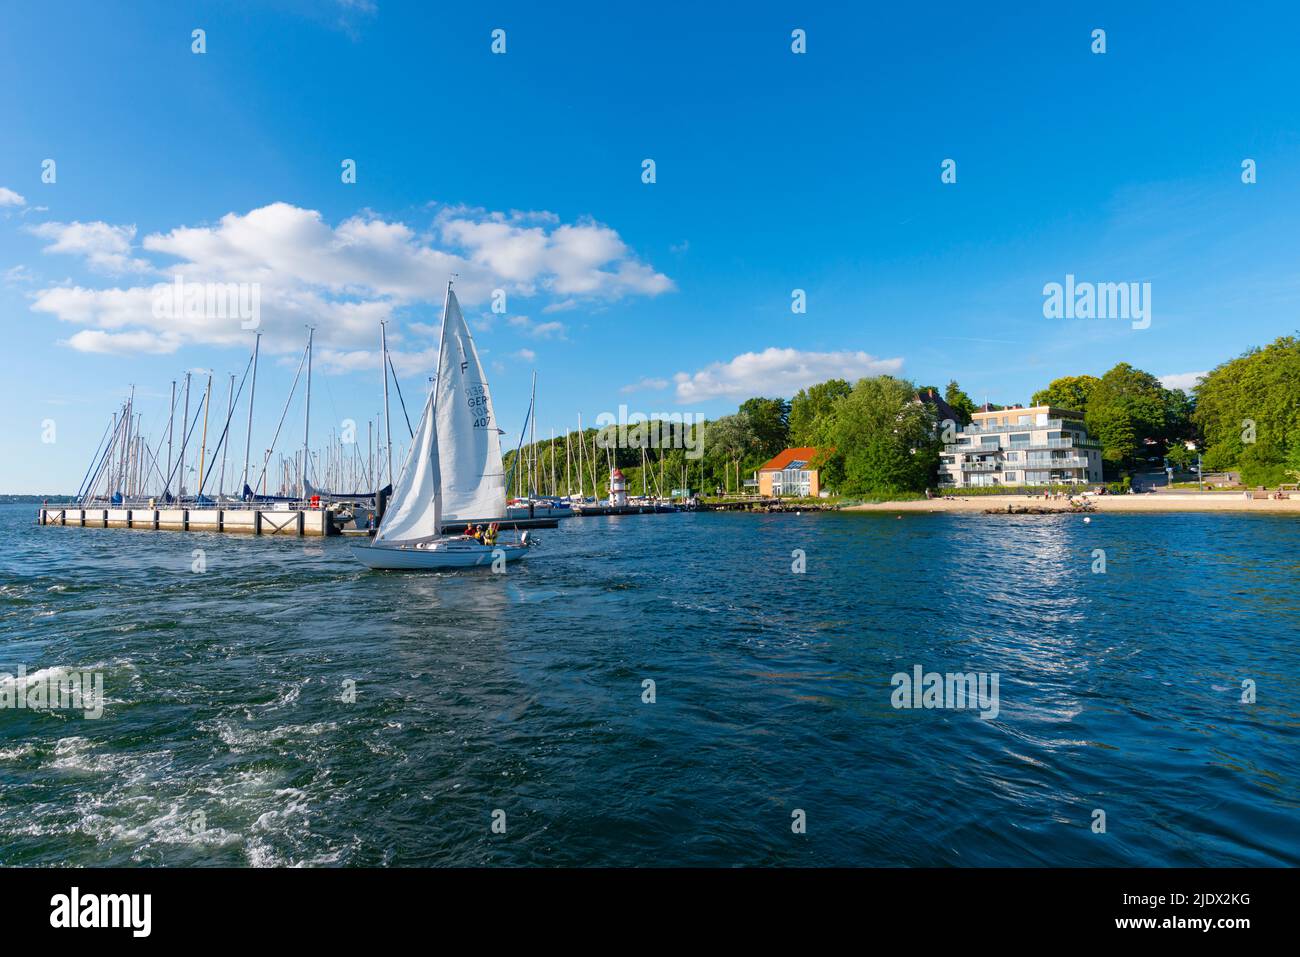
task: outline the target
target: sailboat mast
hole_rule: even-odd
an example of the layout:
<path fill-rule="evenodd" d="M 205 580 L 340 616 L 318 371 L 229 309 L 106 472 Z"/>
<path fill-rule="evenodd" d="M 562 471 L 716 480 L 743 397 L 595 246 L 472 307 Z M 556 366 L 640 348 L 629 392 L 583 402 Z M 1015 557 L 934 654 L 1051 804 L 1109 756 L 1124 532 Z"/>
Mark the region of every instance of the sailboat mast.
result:
<path fill-rule="evenodd" d="M 301 499 L 306 500 L 307 469 L 309 460 L 309 435 L 310 413 L 312 355 L 314 328 L 309 326 L 309 339 L 307 349 L 307 373 L 305 398 L 303 456 L 301 477 L 300 477 Z"/>
<path fill-rule="evenodd" d="M 529 497 L 535 497 L 537 493 L 537 468 L 535 428 L 536 420 L 536 412 L 535 403 L 537 374 L 534 370 L 532 377 L 532 382 L 530 404 L 532 411 L 530 418 L 530 444 L 529 453 L 531 465 L 530 470 L 530 484 Z"/>
<path fill-rule="evenodd" d="M 204 472 L 206 457 L 206 437 L 207 433 L 212 381 L 212 374 L 209 372 L 204 401 L 204 421 L 201 444 L 198 483 L 198 489 L 202 490 L 204 483 Z"/>
<path fill-rule="evenodd" d="M 174 413 L 176 401 L 176 380 L 171 381 L 171 396 L 168 426 L 168 445 L 167 468 L 163 496 L 165 500 L 169 493 L 173 454 Z"/>
<path fill-rule="evenodd" d="M 189 430 L 188 412 L 191 374 L 188 370 L 186 373 L 184 407 L 182 426 L 182 441 L 180 453 L 179 470 L 180 474 L 179 481 L 179 495 L 183 499 L 185 490 L 187 441 Z"/>
<path fill-rule="evenodd" d="M 222 452 L 221 464 L 217 494 L 218 499 L 222 496 L 224 488 L 224 478 L 226 466 L 227 452 L 228 442 L 221 442 Z M 227 414 L 226 427 L 228 430 L 230 420 L 233 413 L 233 393 L 234 389 L 235 375 L 231 373 L 228 394 L 228 409 Z"/>
<path fill-rule="evenodd" d="M 578 417 L 579 434 L 576 442 L 577 448 L 577 467 L 579 483 L 579 491 L 580 499 L 585 501 L 585 496 L 583 474 L 583 448 L 584 442 L 583 435 L 582 418 L 579 412 Z"/>
<path fill-rule="evenodd" d="M 381 362 L 383 378 L 383 395 L 384 407 L 383 411 L 386 442 L 386 457 L 389 485 L 393 484 L 392 460 L 391 421 L 389 403 L 388 378 L 388 354 L 386 344 L 386 322 L 381 320 Z"/>
<path fill-rule="evenodd" d="M 253 358 L 252 377 L 248 412 L 245 457 L 243 475 L 240 492 L 242 498 L 243 488 L 247 486 L 249 475 L 249 465 L 253 416 L 253 407 L 256 385 L 258 357 L 261 332 L 256 334 Z"/>

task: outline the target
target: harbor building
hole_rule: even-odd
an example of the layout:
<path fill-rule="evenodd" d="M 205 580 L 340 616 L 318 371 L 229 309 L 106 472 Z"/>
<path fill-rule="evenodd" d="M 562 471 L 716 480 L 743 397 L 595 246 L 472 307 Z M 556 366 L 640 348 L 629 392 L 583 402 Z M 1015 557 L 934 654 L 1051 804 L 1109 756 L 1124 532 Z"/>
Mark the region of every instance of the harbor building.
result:
<path fill-rule="evenodd" d="M 955 488 L 989 486 L 1028 486 L 1101 483 L 1102 479 L 1101 445 L 1088 437 L 1081 413 L 1050 406 L 1012 407 L 998 410 L 986 409 L 974 413 L 970 424 L 957 434 L 955 443 L 945 445 L 940 460 L 941 485 Z"/>
<path fill-rule="evenodd" d="M 809 463 L 815 459 L 820 450 L 814 447 L 786 448 L 760 467 L 756 474 L 759 495 L 765 497 L 795 496 L 802 497 L 817 497 L 821 489 L 819 469 L 809 468 Z"/>

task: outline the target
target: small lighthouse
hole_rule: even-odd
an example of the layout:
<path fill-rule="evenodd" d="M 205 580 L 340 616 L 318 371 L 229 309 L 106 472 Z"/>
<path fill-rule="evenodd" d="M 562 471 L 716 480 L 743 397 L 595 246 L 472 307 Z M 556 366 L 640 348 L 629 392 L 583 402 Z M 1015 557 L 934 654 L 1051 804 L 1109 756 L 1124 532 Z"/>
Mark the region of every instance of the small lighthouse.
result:
<path fill-rule="evenodd" d="M 627 506 L 626 480 L 620 469 L 616 468 L 610 472 L 610 491 L 609 502 L 611 506 Z"/>

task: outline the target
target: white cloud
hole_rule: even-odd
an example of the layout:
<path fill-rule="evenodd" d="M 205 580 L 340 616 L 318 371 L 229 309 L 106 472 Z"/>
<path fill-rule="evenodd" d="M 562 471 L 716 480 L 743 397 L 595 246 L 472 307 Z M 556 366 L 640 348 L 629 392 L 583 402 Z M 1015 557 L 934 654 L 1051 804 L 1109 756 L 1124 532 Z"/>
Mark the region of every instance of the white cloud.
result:
<path fill-rule="evenodd" d="M 81 352 L 121 355 L 155 354 L 165 354 L 174 352 L 180 346 L 180 340 L 174 336 L 160 336 L 153 333 L 140 331 L 115 333 L 97 330 L 80 330 L 63 343 Z"/>
<path fill-rule="evenodd" d="M 551 321 L 538 323 L 531 320 L 526 316 L 511 316 L 509 320 L 509 324 L 523 334 L 536 339 L 564 338 L 566 330 L 565 325 L 557 321 Z"/>
<path fill-rule="evenodd" d="M 514 353 L 513 356 L 526 362 L 531 362 L 535 360 L 536 354 L 532 350 L 525 348 L 526 349 L 521 349 Z"/>
<path fill-rule="evenodd" d="M 626 394 L 643 391 L 661 391 L 667 388 L 670 384 L 668 380 L 660 378 L 643 378 L 638 382 L 623 386 L 619 391 Z"/>
<path fill-rule="evenodd" d="M 1158 378 L 1166 389 L 1181 389 L 1189 392 L 1196 384 L 1198 380 L 1208 375 L 1208 371 L 1200 371 L 1165 375 Z"/>
<path fill-rule="evenodd" d="M 132 272 L 144 272 L 151 268 L 147 262 L 130 257 L 136 227 L 132 225 L 113 225 L 100 221 L 86 223 L 76 222 L 68 223 L 50 222 L 28 227 L 29 232 L 50 242 L 42 252 L 67 254 L 83 256 L 92 269 L 114 275 Z"/>
<path fill-rule="evenodd" d="M 21 195 L 14 191 L 5 187 L 0 187 L 0 207 L 7 206 L 24 206 L 26 202 L 25 198 Z"/>
<path fill-rule="evenodd" d="M 903 364 L 902 358 L 880 359 L 862 351 L 812 352 L 771 347 L 761 352 L 741 354 L 727 362 L 715 362 L 694 373 L 679 372 L 674 376 L 677 402 L 687 402 L 718 398 L 747 398 L 760 395 L 789 397 L 806 386 L 834 378 L 855 379 L 867 376 L 899 373 Z"/>
<path fill-rule="evenodd" d="M 313 368 L 329 373 L 340 373 L 362 371 L 373 371 L 377 377 L 380 369 L 380 350 L 355 350 L 313 349 Z M 389 355 L 398 376 L 404 378 L 428 374 L 437 366 L 437 348 L 407 351 L 390 348 Z"/>
<path fill-rule="evenodd" d="M 527 292 L 539 287 L 561 297 L 582 296 L 614 300 L 630 294 L 655 295 L 674 289 L 671 279 L 636 259 L 615 230 L 589 219 L 572 225 L 555 225 L 551 214 L 482 214 L 478 211 L 450 210 L 439 216 L 442 238 L 452 246 L 464 250 L 470 260 Z"/>
<path fill-rule="evenodd" d="M 325 367 L 342 369 L 359 364 L 374 346 L 378 321 L 394 319 L 398 311 L 425 305 L 433 313 L 442 303 L 448 276 L 458 274 L 456 293 L 466 307 L 487 301 L 497 287 L 522 296 L 545 295 L 608 301 L 630 295 L 654 295 L 672 288 L 671 281 L 634 257 L 614 230 L 593 222 L 561 226 L 551 213 L 492 213 L 479 210 L 445 210 L 436 217 L 433 235 L 418 235 L 411 227 L 366 213 L 332 226 L 318 212 L 279 202 L 241 214 L 230 212 L 213 225 L 185 226 L 142 237 L 143 250 L 175 261 L 158 275 L 165 282 L 178 275 L 187 283 L 247 283 L 259 287 L 263 349 L 285 355 L 300 350 L 304 324 L 313 324 L 321 351 L 334 350 Z M 143 333 L 156 337 L 156 348 L 169 350 L 185 344 L 231 345 L 247 343 L 249 334 L 235 317 L 153 315 L 153 287 L 99 288 L 51 285 L 36 295 L 32 308 L 67 322 L 103 331 Z M 79 252 L 96 268 L 116 272 L 153 268 L 130 255 L 136 227 L 93 223 L 49 223 L 31 230 L 51 242 L 46 252 Z M 523 319 L 526 333 L 536 338 L 563 337 L 564 325 Z M 71 336 L 66 344 L 102 351 L 105 338 Z M 390 326 L 390 341 L 401 339 L 400 323 Z"/>

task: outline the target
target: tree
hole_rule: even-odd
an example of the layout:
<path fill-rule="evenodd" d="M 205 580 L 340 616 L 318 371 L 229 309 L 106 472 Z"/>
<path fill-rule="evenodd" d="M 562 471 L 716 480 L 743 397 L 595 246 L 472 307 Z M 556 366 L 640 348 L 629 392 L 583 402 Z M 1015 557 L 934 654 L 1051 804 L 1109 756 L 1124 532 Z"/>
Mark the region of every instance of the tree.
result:
<path fill-rule="evenodd" d="M 956 380 L 951 380 L 948 384 L 943 397 L 947 403 L 958 415 L 958 425 L 963 427 L 971 423 L 973 413 L 979 409 L 973 401 L 960 387 Z"/>
<path fill-rule="evenodd" d="M 746 416 L 749 422 L 750 430 L 757 444 L 757 451 L 765 458 L 770 458 L 786 448 L 789 440 L 789 430 L 788 419 L 791 407 L 789 402 L 781 398 L 750 398 L 740 405 L 739 414 Z"/>
<path fill-rule="evenodd" d="M 1192 470 L 1197 460 L 1197 453 L 1187 447 L 1185 443 L 1172 443 L 1164 454 L 1167 461 L 1176 471 L 1185 472 Z"/>
<path fill-rule="evenodd" d="M 1158 451 L 1162 452 L 1169 437 L 1169 412 L 1172 403 L 1168 392 L 1156 377 L 1127 363 L 1119 363 L 1099 379 L 1086 396 L 1085 421 L 1089 434 L 1101 442 L 1103 459 L 1118 468 L 1135 469 L 1149 453 L 1147 439 L 1159 443 Z"/>
<path fill-rule="evenodd" d="M 829 478 L 836 480 L 840 492 L 850 494 L 888 494 L 903 491 L 919 491 L 928 485 L 937 467 L 938 443 L 934 431 L 933 415 L 928 406 L 915 402 L 916 389 L 911 383 L 887 375 L 859 380 L 848 395 L 834 402 L 822 433 L 835 450 L 829 457 Z"/>
<path fill-rule="evenodd" d="M 1101 444 L 1103 460 L 1115 466 L 1129 465 L 1135 460 L 1139 439 L 1132 420 L 1125 410 L 1117 405 L 1096 406 L 1089 414 L 1086 425 L 1090 436 Z"/>
<path fill-rule="evenodd" d="M 1086 413 L 1088 404 L 1093 392 L 1102 380 L 1090 375 L 1060 377 L 1052 381 L 1047 388 L 1034 393 L 1031 399 L 1031 404 L 1036 406 L 1043 405 L 1055 406 L 1062 409 Z"/>
<path fill-rule="evenodd" d="M 822 443 L 818 430 L 830 412 L 835 402 L 849 395 L 853 387 L 844 379 L 832 379 L 799 391 L 792 400 L 788 417 L 789 440 L 793 446 L 815 446 Z"/>
<path fill-rule="evenodd" d="M 710 423 L 704 433 L 706 453 L 720 460 L 724 478 L 723 485 L 728 488 L 741 463 L 754 452 L 758 445 L 749 417 L 742 412 L 729 416 L 724 416 Z"/>
<path fill-rule="evenodd" d="M 1216 470 L 1239 468 L 1246 484 L 1274 484 L 1271 480 L 1285 473 L 1284 464 L 1300 441 L 1300 338 L 1281 337 L 1265 347 L 1252 349 L 1212 370 L 1194 387 L 1195 407 L 1189 418 L 1205 437 L 1205 467 Z"/>

